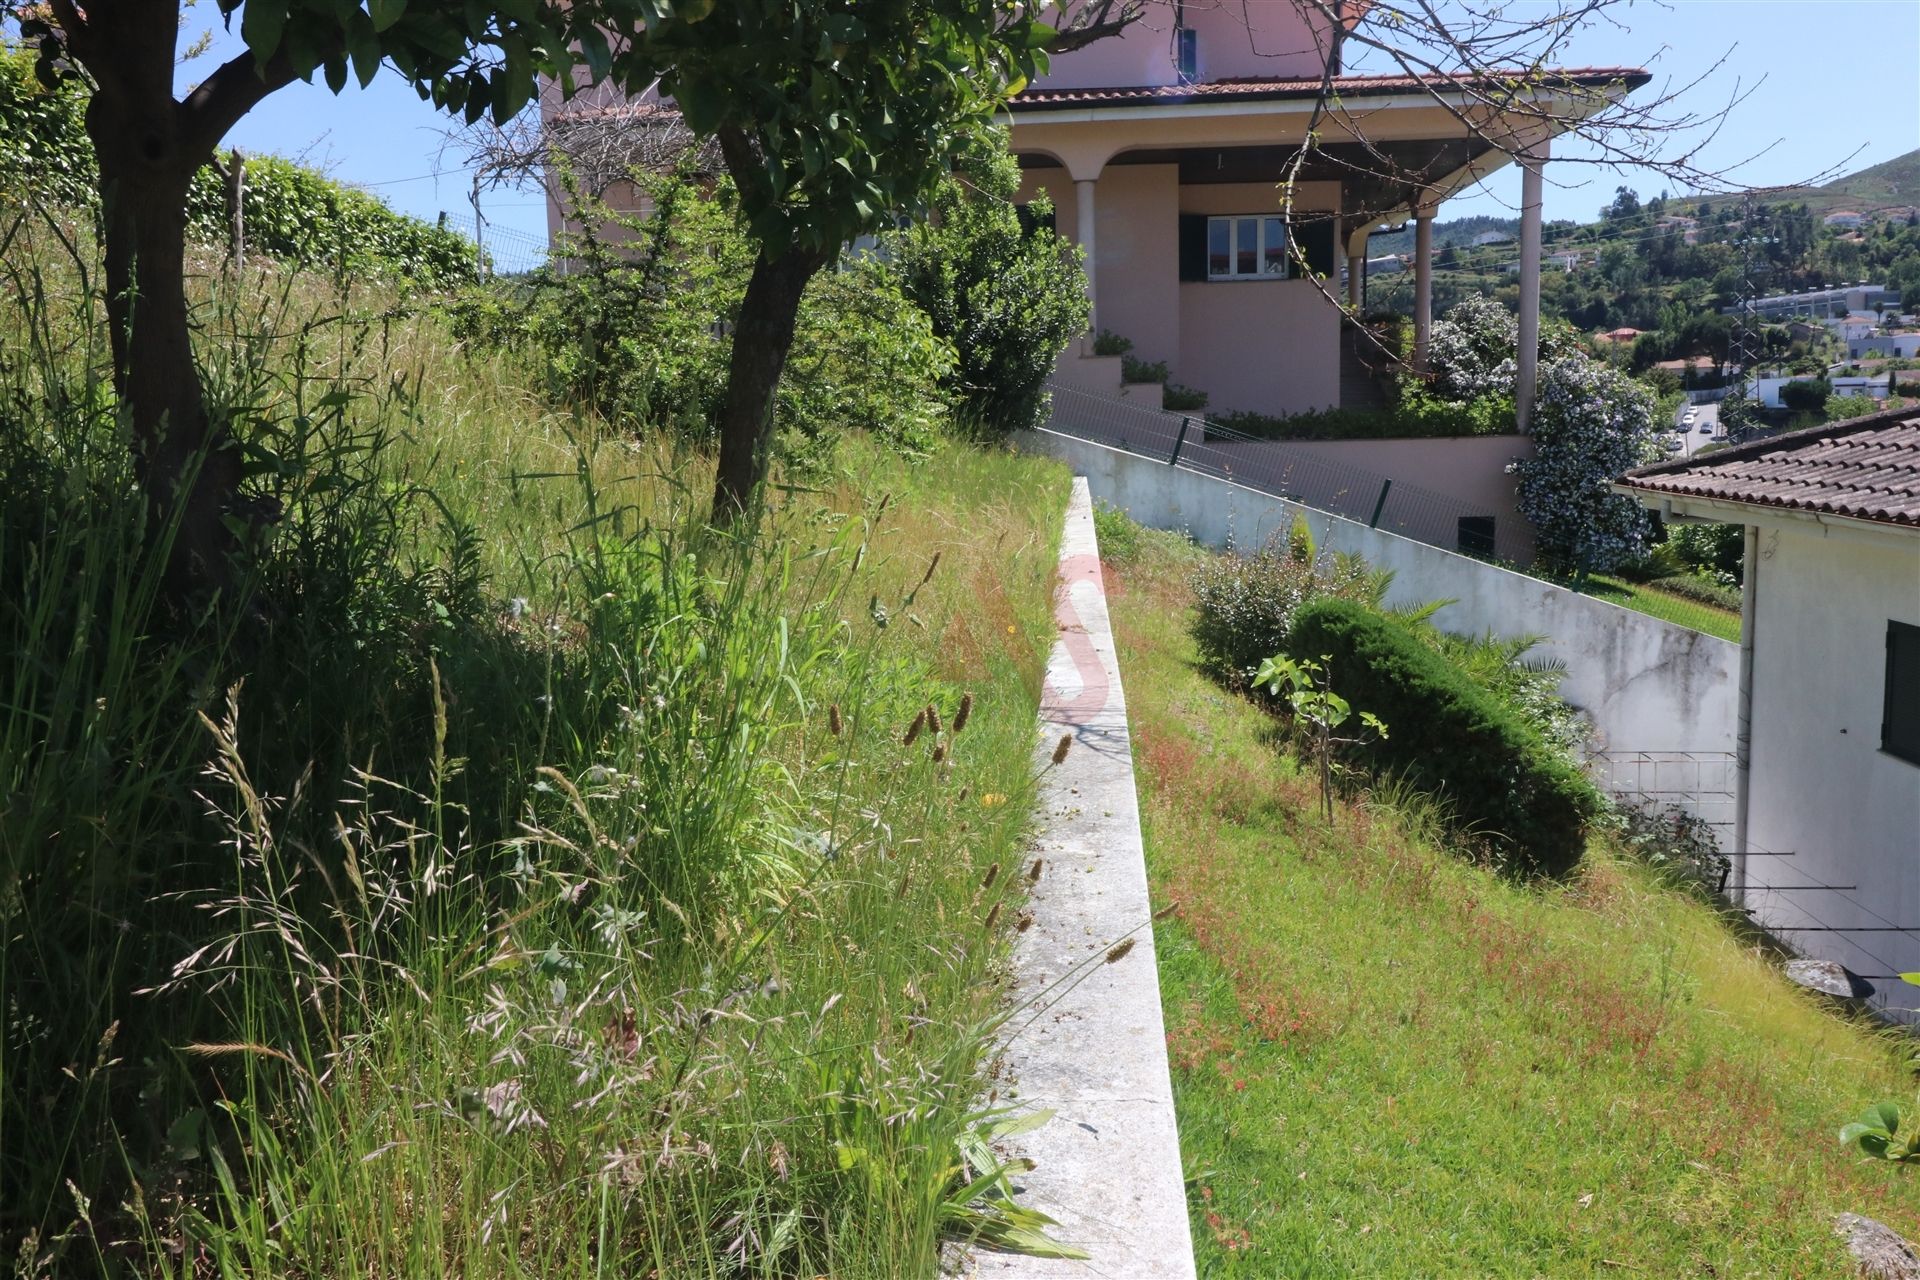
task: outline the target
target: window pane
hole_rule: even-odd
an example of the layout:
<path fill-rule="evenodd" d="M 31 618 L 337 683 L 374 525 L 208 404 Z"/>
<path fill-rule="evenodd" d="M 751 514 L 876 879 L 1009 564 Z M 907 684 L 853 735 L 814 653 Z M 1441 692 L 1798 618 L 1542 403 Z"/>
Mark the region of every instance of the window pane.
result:
<path fill-rule="evenodd" d="M 1276 275 L 1285 274 L 1287 262 L 1286 241 L 1282 219 L 1270 217 L 1264 220 L 1264 233 L 1262 266 L 1266 274 Z"/>
<path fill-rule="evenodd" d="M 1236 221 L 1235 274 L 1252 276 L 1258 272 L 1257 219 L 1243 218 Z"/>
<path fill-rule="evenodd" d="M 1210 219 L 1208 225 L 1208 275 L 1219 276 L 1231 274 L 1231 251 L 1230 247 L 1231 223 L 1228 219 Z"/>

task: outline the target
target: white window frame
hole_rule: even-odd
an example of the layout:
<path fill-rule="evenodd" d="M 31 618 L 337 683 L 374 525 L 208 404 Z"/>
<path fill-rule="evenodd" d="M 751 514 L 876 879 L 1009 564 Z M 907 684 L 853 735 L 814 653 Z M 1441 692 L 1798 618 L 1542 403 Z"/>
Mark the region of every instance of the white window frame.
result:
<path fill-rule="evenodd" d="M 1291 276 L 1291 253 L 1287 243 L 1286 222 L 1274 213 L 1247 213 L 1230 215 L 1209 216 L 1207 220 L 1207 281 L 1283 280 Z M 1278 271 L 1257 269 L 1252 274 L 1231 270 L 1223 274 L 1213 271 L 1212 256 L 1213 229 L 1216 224 L 1225 223 L 1228 227 L 1228 260 L 1230 268 L 1237 263 L 1241 246 L 1238 242 L 1242 222 L 1253 221 L 1255 232 L 1255 261 L 1258 268 L 1265 266 L 1268 246 L 1266 242 L 1269 229 L 1276 228 L 1280 236 L 1282 253 Z"/>

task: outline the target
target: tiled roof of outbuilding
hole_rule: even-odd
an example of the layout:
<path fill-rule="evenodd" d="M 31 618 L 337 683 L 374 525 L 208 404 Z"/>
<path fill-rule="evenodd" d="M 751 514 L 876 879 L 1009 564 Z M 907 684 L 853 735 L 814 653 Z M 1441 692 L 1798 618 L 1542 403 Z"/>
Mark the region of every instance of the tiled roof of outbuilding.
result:
<path fill-rule="evenodd" d="M 1320 77 L 1291 79 L 1236 79 L 1175 85 L 1090 88 L 1028 89 L 1013 98 L 1010 105 L 1015 113 L 1082 107 L 1147 105 L 1200 101 L 1249 101 L 1318 97 L 1325 87 Z M 1645 69 L 1624 67 L 1549 69 L 1530 79 L 1517 72 L 1511 77 L 1491 76 L 1456 79 L 1439 76 L 1378 75 L 1338 76 L 1330 81 L 1333 95 L 1355 97 L 1377 94 L 1415 94 L 1499 90 L 1516 87 L 1549 90 L 1572 88 L 1639 87 L 1652 79 Z"/>
<path fill-rule="evenodd" d="M 1920 529 L 1920 409 L 1908 407 L 1758 440 L 1697 459 L 1664 463 L 1628 472 L 1619 483 L 1645 493 L 1714 499 L 1759 506 L 1828 514 Z"/>

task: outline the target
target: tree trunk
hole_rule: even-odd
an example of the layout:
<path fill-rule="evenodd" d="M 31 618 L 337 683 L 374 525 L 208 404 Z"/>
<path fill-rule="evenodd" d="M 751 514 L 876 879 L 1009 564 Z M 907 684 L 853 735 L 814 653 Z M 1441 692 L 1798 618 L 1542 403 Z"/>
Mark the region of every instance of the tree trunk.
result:
<path fill-rule="evenodd" d="M 98 156 L 103 207 L 105 281 L 115 389 L 130 425 L 138 478 L 151 504 L 155 533 L 174 529 L 168 577 L 173 593 L 223 584 L 229 576 L 235 543 L 225 519 L 241 478 L 241 460 L 225 430 L 209 420 L 191 348 L 188 307 L 183 279 L 186 193 L 193 173 L 205 156 L 186 153 L 169 122 L 174 104 L 170 97 L 144 112 L 134 96 L 101 92 L 88 105 L 88 128 Z"/>
<path fill-rule="evenodd" d="M 806 285 L 829 260 L 828 254 L 791 249 L 775 258 L 762 248 L 757 258 L 736 321 L 726 394 L 719 423 L 720 449 L 711 518 L 716 525 L 733 522 L 747 511 L 767 472 L 776 389 L 793 341 L 799 305 Z"/>

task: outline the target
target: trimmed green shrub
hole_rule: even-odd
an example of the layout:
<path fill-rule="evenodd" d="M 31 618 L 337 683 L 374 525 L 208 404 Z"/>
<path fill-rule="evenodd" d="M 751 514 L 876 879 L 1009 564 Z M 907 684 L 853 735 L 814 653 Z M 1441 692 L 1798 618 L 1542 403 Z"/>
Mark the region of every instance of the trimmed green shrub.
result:
<path fill-rule="evenodd" d="M 1603 808 L 1599 794 L 1581 772 L 1500 701 L 1397 622 L 1349 601 L 1326 598 L 1299 608 L 1285 649 L 1296 657 L 1330 661 L 1332 688 L 1355 706 L 1369 709 L 1390 727 L 1390 736 L 1359 752 L 1372 768 L 1397 774 L 1417 788 L 1441 798 L 1461 828 L 1495 843 L 1515 871 L 1529 875 L 1561 875 L 1576 865 L 1583 851 L 1586 825 Z"/>
<path fill-rule="evenodd" d="M 1220 426 L 1260 439 L 1287 441 L 1410 438 L 1445 438 L 1507 434 L 1515 430 L 1514 410 L 1510 398 L 1490 397 L 1468 402 L 1446 401 L 1414 387 L 1405 387 L 1394 405 L 1380 409 L 1330 409 L 1275 416 L 1243 411 L 1224 414 L 1215 419 Z"/>
<path fill-rule="evenodd" d="M 339 183 L 318 172 L 272 156 L 248 157 L 243 205 L 248 255 L 263 255 L 303 265 L 325 264 L 350 273 L 401 277 L 435 288 L 447 288 L 475 277 L 475 246 L 464 237 L 393 210 L 373 195 Z M 97 166 L 84 123 L 88 92 L 82 81 L 72 78 L 49 90 L 34 77 L 34 54 L 25 48 L 0 46 L 0 190 L 69 208 L 92 208 L 97 201 Z M 225 247 L 230 230 L 224 179 L 209 165 L 195 173 L 187 198 L 188 234 L 197 241 Z"/>
<path fill-rule="evenodd" d="M 1659 590 L 1699 603 L 1736 612 L 1742 608 L 1742 595 L 1740 587 L 1726 585 L 1697 573 L 1682 573 L 1654 579 L 1649 585 Z"/>

